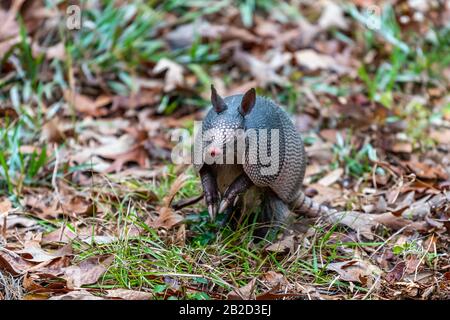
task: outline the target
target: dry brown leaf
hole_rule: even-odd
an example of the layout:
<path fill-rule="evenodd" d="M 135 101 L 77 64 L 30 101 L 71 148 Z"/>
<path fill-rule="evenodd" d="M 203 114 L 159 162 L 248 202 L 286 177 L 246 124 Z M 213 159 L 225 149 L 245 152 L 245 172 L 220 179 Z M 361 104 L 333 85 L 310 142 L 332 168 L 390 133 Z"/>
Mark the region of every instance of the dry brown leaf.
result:
<path fill-rule="evenodd" d="M 256 278 L 254 279 L 253 279 L 246 285 L 244 287 L 238 288 L 232 291 L 227 295 L 227 299 L 230 300 L 246 300 L 255 299 L 254 289 L 255 289 L 256 282 Z"/>
<path fill-rule="evenodd" d="M 318 21 L 318 25 L 320 26 L 322 30 L 327 30 L 334 27 L 346 30 L 348 27 L 347 21 L 344 16 L 344 13 L 341 6 L 331 1 L 328 0 L 323 2 L 324 9 Z"/>
<path fill-rule="evenodd" d="M 83 290 L 79 290 L 81 291 L 73 291 L 63 295 L 55 296 L 52 297 L 47 300 L 104 300 L 104 298 L 93 295 L 87 291 Z"/>
<path fill-rule="evenodd" d="M 23 279 L 22 284 L 24 288 L 27 292 L 31 292 L 43 289 L 44 288 L 33 280 L 35 280 L 33 276 L 29 274 L 25 274 L 24 278 Z"/>
<path fill-rule="evenodd" d="M 52 252 L 48 251 L 42 249 L 38 241 L 27 241 L 24 245 L 24 249 L 14 252 L 21 255 L 23 259 L 32 262 L 37 262 L 37 263 L 50 261 L 64 256 L 72 255 L 72 249 L 71 245 L 67 245 L 57 250 Z"/>
<path fill-rule="evenodd" d="M 155 220 L 148 224 L 155 228 L 159 228 L 162 227 L 166 229 L 170 229 L 174 226 L 181 222 L 185 218 L 178 214 L 171 208 L 171 204 L 175 196 L 178 192 L 184 185 L 190 176 L 184 173 L 177 177 L 177 178 L 172 184 L 167 196 L 164 197 L 163 202 L 163 206 L 159 210 L 159 217 Z"/>
<path fill-rule="evenodd" d="M 0 26 L 0 56 L 4 56 L 13 46 L 20 42 L 19 31 L 19 25 L 16 19 L 17 14 L 24 0 L 15 0 L 7 12 L 1 9 L 0 10 L 0 20 L 2 23 Z"/>
<path fill-rule="evenodd" d="M 65 269 L 63 278 L 67 280 L 67 287 L 71 289 L 79 288 L 83 285 L 92 284 L 96 283 L 105 272 L 110 265 L 114 260 L 114 256 L 110 256 L 105 259 L 98 257 L 94 257 L 87 259 L 83 261 L 78 265 L 73 265 Z"/>
<path fill-rule="evenodd" d="M 0 268 L 4 269 L 14 275 L 20 275 L 34 266 L 34 264 L 30 262 L 25 260 L 17 254 L 12 251 L 2 248 L 0 248 Z"/>
<path fill-rule="evenodd" d="M 66 227 L 62 227 L 43 235 L 41 242 L 42 244 L 57 243 L 69 243 L 69 242 L 77 237 L 77 235 L 71 231 L 71 230 Z"/>
<path fill-rule="evenodd" d="M 148 168 L 148 155 L 145 149 L 142 145 L 138 145 L 124 153 L 116 155 L 116 159 L 110 166 L 110 167 L 105 170 L 105 173 L 118 172 L 122 170 L 122 168 L 126 163 L 133 162 L 137 163 L 141 168 Z"/>
<path fill-rule="evenodd" d="M 79 111 L 79 112 L 88 114 L 89 115 L 100 115 L 97 110 L 94 109 L 94 101 L 90 98 L 86 96 L 73 92 L 69 90 L 65 90 L 64 93 L 64 97 L 67 102 L 71 105 L 74 106 L 75 110 Z"/>
<path fill-rule="evenodd" d="M 165 171 L 164 168 L 158 168 L 154 170 L 134 167 L 130 168 L 128 168 L 123 170 L 120 172 L 112 174 L 110 174 L 111 179 L 123 180 L 124 178 L 131 177 L 145 179 L 154 179 L 158 177 L 161 177 Z M 147 190 L 147 194 L 149 201 L 155 200 L 154 193 L 152 193 Z"/>
<path fill-rule="evenodd" d="M 91 235 L 93 236 L 88 236 L 80 237 L 83 242 L 89 244 L 89 245 L 98 244 L 107 244 L 115 242 L 118 240 L 117 237 L 106 235 Z"/>
<path fill-rule="evenodd" d="M 322 166 L 315 164 L 311 164 L 307 166 L 305 172 L 305 179 L 309 179 L 318 174 L 324 171 L 324 169 Z"/>
<path fill-rule="evenodd" d="M 332 161 L 333 157 L 333 153 L 332 148 L 333 148 L 333 144 L 329 142 L 323 142 L 319 140 L 311 146 L 306 146 L 305 150 L 307 153 L 309 158 L 316 160 L 313 162 L 318 162 L 319 164 L 326 165 L 328 166 L 331 161 Z"/>
<path fill-rule="evenodd" d="M 13 38 L 12 38 L 2 41 L 0 41 L 0 56 L 4 56 L 10 49 L 19 43 L 20 43 L 20 37 L 18 36 Z"/>
<path fill-rule="evenodd" d="M 397 190 L 395 190 L 399 193 L 394 198 L 394 194 L 391 199 L 395 199 L 395 207 L 391 210 L 394 214 L 398 216 L 404 210 L 412 205 L 414 201 L 415 197 L 415 191 L 411 191 L 406 193 L 407 194 L 400 194 L 401 190 L 400 188 Z"/>
<path fill-rule="evenodd" d="M 102 116 L 107 114 L 107 110 L 103 108 L 103 107 L 111 102 L 113 98 L 102 96 L 99 97 L 95 100 L 91 99 L 91 98 L 81 94 L 74 92 L 70 90 L 66 89 L 63 93 L 64 95 L 64 99 L 71 105 L 75 108 L 75 110 L 81 113 L 92 116 Z"/>
<path fill-rule="evenodd" d="M 405 282 L 414 283 L 417 285 L 425 285 L 425 284 L 429 285 L 433 283 L 435 278 L 435 272 L 433 271 L 424 271 L 419 273 L 405 274 L 404 276 L 404 280 Z"/>
<path fill-rule="evenodd" d="M 330 186 L 339 180 L 342 176 L 344 172 L 344 171 L 341 167 L 330 172 L 325 176 L 318 181 L 317 183 L 326 187 Z"/>
<path fill-rule="evenodd" d="M 5 198 L 1 199 L 0 200 L 0 217 L 4 216 L 2 215 L 7 215 L 11 210 L 12 209 L 12 205 L 9 199 Z"/>
<path fill-rule="evenodd" d="M 442 128 L 438 130 L 432 130 L 430 134 L 430 137 L 434 140 L 441 144 L 450 144 L 450 129 L 444 128 Z"/>
<path fill-rule="evenodd" d="M 287 46 L 289 49 L 294 51 L 302 48 L 306 48 L 311 47 L 311 45 L 316 36 L 321 32 L 321 28 L 317 25 L 311 24 L 308 20 L 304 18 L 300 18 L 297 22 L 297 26 L 296 28 L 279 33 L 273 41 L 275 45 L 273 46 Z"/>
<path fill-rule="evenodd" d="M 264 273 L 261 280 L 271 288 L 273 288 L 278 287 L 278 286 L 283 284 L 287 284 L 288 282 L 284 275 L 271 270 L 265 273 Z"/>
<path fill-rule="evenodd" d="M 163 58 L 158 61 L 153 70 L 153 73 L 157 74 L 166 71 L 165 76 L 165 82 L 164 91 L 167 92 L 171 91 L 179 86 L 183 85 L 184 80 L 183 71 L 184 73 L 183 67 L 177 63 L 173 61 L 166 58 Z"/>
<path fill-rule="evenodd" d="M 439 210 L 445 207 L 446 204 L 450 203 L 450 191 L 446 191 L 448 192 L 443 192 L 435 195 L 431 198 L 425 197 L 411 204 L 407 209 L 402 212 L 402 217 L 412 219 L 412 220 L 421 219 L 428 216 L 432 210 Z"/>
<path fill-rule="evenodd" d="M 424 232 L 430 229 L 430 227 L 426 221 L 413 221 L 396 216 L 389 212 L 378 214 L 369 214 L 353 211 L 349 211 L 345 212 L 335 212 L 325 217 L 331 223 L 345 225 L 358 232 L 366 238 L 370 240 L 374 239 L 372 230 L 380 224 L 392 229 L 397 230 L 403 228 L 408 231 L 415 231 Z"/>
<path fill-rule="evenodd" d="M 90 200 L 85 197 L 77 195 L 72 195 L 68 196 L 63 196 L 61 199 L 61 209 L 64 214 L 74 215 L 91 214 L 94 212 L 94 205 Z"/>
<path fill-rule="evenodd" d="M 184 217 L 178 214 L 171 208 L 171 204 L 177 192 L 182 188 L 189 176 L 183 173 L 173 182 L 170 189 L 168 193 L 163 200 L 163 206 L 158 208 L 159 216 L 155 220 L 147 219 L 146 223 L 156 229 L 162 227 L 168 230 L 169 229 L 183 221 Z"/>
<path fill-rule="evenodd" d="M 290 235 L 284 237 L 280 240 L 272 244 L 265 248 L 266 251 L 280 253 L 293 252 L 295 244 L 295 237 L 294 235 Z"/>
<path fill-rule="evenodd" d="M 277 50 L 268 55 L 269 61 L 269 65 L 271 69 L 276 70 L 281 68 L 284 66 L 289 65 L 291 61 L 293 56 L 292 53 L 288 52 L 284 52 L 280 50 Z"/>
<path fill-rule="evenodd" d="M 22 203 L 25 207 L 26 206 L 30 208 L 30 212 L 41 218 L 53 218 L 57 217 L 60 211 L 58 208 L 58 202 L 54 199 L 52 195 L 48 194 L 32 194 L 24 197 Z"/>
<path fill-rule="evenodd" d="M 324 203 L 326 202 L 331 203 L 342 196 L 342 194 L 341 190 L 336 188 L 323 186 L 317 183 L 313 183 L 308 187 L 316 191 L 316 195 L 314 196 L 314 200 L 319 203 Z"/>
<path fill-rule="evenodd" d="M 27 228 L 31 227 L 37 224 L 36 220 L 16 215 L 8 215 L 6 218 L 6 229 L 11 229 L 20 226 Z M 0 215 L 0 227 L 4 227 L 3 226 L 5 219 L 2 219 Z"/>
<path fill-rule="evenodd" d="M 153 105 L 159 102 L 161 98 L 159 91 L 153 90 L 142 90 L 137 93 L 133 94 L 129 96 L 115 96 L 112 100 L 113 105 L 113 109 L 118 108 L 131 109 L 135 109 L 144 106 Z"/>
<path fill-rule="evenodd" d="M 414 274 L 418 269 L 420 265 L 423 261 L 416 255 L 409 255 L 406 259 L 405 273 L 408 274 Z"/>
<path fill-rule="evenodd" d="M 396 141 L 390 146 L 389 146 L 388 150 L 393 152 L 400 153 L 410 153 L 413 151 L 413 147 L 412 143 L 405 141 Z"/>
<path fill-rule="evenodd" d="M 100 172 L 100 173 L 104 172 L 110 168 L 111 164 L 110 162 L 103 159 L 97 156 L 88 157 L 85 161 L 83 161 L 79 162 L 76 156 L 71 160 L 73 160 L 79 164 L 86 164 L 89 166 L 84 170 L 96 172 Z M 89 180 L 89 184 L 93 183 L 91 182 L 93 181 Z"/>
<path fill-rule="evenodd" d="M 280 29 L 280 25 L 272 21 L 260 19 L 257 19 L 256 23 L 255 32 L 258 35 L 262 37 L 269 37 L 274 38 L 280 35 L 281 31 Z"/>
<path fill-rule="evenodd" d="M 307 114 L 299 114 L 295 116 L 295 125 L 297 130 L 301 133 L 306 133 L 314 128 L 315 124 L 315 121 L 313 117 Z"/>
<path fill-rule="evenodd" d="M 32 272 L 38 274 L 41 278 L 45 278 L 50 277 L 50 278 L 59 277 L 64 275 L 64 270 L 71 265 L 73 260 L 73 256 L 65 256 L 58 258 L 48 262 L 39 263 L 32 268 L 27 271 Z M 65 287 L 64 281 L 61 281 L 60 284 L 61 286 Z"/>
<path fill-rule="evenodd" d="M 382 274 L 382 270 L 376 266 L 366 261 L 362 260 L 352 260 L 348 261 L 338 262 L 328 264 L 327 269 L 333 271 L 337 272 L 342 280 L 352 282 L 358 282 L 363 284 L 367 283 L 369 277 L 376 278 Z"/>
<path fill-rule="evenodd" d="M 430 165 L 423 162 L 412 160 L 405 165 L 420 178 L 427 179 L 437 179 L 446 180 L 450 177 L 449 176 L 445 170 L 441 165 L 437 164 Z"/>
<path fill-rule="evenodd" d="M 367 214 L 353 211 L 349 211 L 345 212 L 335 212 L 325 217 L 331 223 L 344 225 L 356 231 L 367 239 L 371 240 L 374 238 L 372 229 L 373 230 L 378 224 L 377 220 L 375 220 L 375 215 L 371 214 Z"/>
<path fill-rule="evenodd" d="M 64 293 L 67 292 L 67 288 L 65 286 L 64 282 L 58 281 L 55 277 L 48 277 L 44 274 L 37 274 L 33 273 L 33 274 L 29 273 L 25 274 L 22 282 L 23 286 L 27 292 L 26 300 L 34 300 L 36 299 L 49 298 L 47 297 L 32 296 L 38 294 L 51 293 L 55 294 L 60 292 Z M 50 278 L 52 279 L 49 283 L 48 280 Z"/>
<path fill-rule="evenodd" d="M 162 227 L 168 230 L 170 229 L 179 223 L 184 219 L 181 215 L 177 214 L 174 210 L 168 207 L 161 207 L 159 210 L 159 214 L 158 218 L 153 221 L 146 223 L 156 229 Z"/>
<path fill-rule="evenodd" d="M 42 193 L 37 193 L 26 195 L 23 199 L 22 204 L 30 208 L 30 212 L 43 219 L 54 218 L 62 214 L 71 215 L 91 214 L 94 209 L 91 201 L 84 197 L 77 195 L 71 195 L 69 194 L 60 196 L 47 190 Z"/>
<path fill-rule="evenodd" d="M 264 87 L 266 84 L 271 83 L 281 84 L 286 82 L 282 77 L 278 75 L 272 67 L 267 63 L 239 49 L 234 51 L 233 59 L 236 64 L 240 66 L 242 69 L 251 73 L 260 86 Z"/>
<path fill-rule="evenodd" d="M 176 49 L 191 46 L 194 42 L 197 35 L 202 37 L 215 39 L 220 37 L 226 31 L 227 27 L 225 26 L 213 25 L 206 21 L 200 19 L 192 23 L 180 25 L 173 30 L 168 33 L 165 37 L 169 43 L 172 48 Z"/>
<path fill-rule="evenodd" d="M 307 69 L 312 71 L 319 70 L 333 70 L 337 72 L 342 73 L 347 69 L 336 62 L 336 61 L 333 57 L 326 55 L 318 53 L 311 49 L 306 49 L 295 52 L 295 56 L 296 60 L 299 65 Z"/>
<path fill-rule="evenodd" d="M 104 158 L 114 160 L 119 156 L 133 150 L 136 146 L 135 139 L 131 134 L 123 134 L 118 138 L 114 136 L 108 136 L 98 137 L 96 133 L 91 136 L 84 132 L 86 141 L 93 138 L 101 143 L 95 146 L 82 148 L 70 156 L 71 161 L 74 161 L 79 164 L 88 164 L 92 165 L 92 170 L 97 172 L 102 172 L 108 169 L 112 165 L 101 158 Z M 88 170 L 91 170 L 90 166 Z"/>
<path fill-rule="evenodd" d="M 222 25 L 212 24 L 203 20 L 198 20 L 195 22 L 179 26 L 167 34 L 166 38 L 172 48 L 183 48 L 191 46 L 194 43 L 196 36 L 200 36 L 204 38 L 213 39 L 220 39 L 223 41 L 237 40 L 249 43 L 260 43 L 260 39 L 246 29 L 240 28 L 230 25 Z"/>
<path fill-rule="evenodd" d="M 153 298 L 154 297 L 152 293 L 140 291 L 123 289 L 115 289 L 113 290 L 107 290 L 107 294 L 106 297 L 115 298 L 120 298 L 126 300 L 149 300 Z"/>
<path fill-rule="evenodd" d="M 78 235 L 76 234 L 66 227 L 61 227 L 49 233 L 43 235 L 41 242 L 42 244 L 57 243 L 71 243 L 74 239 L 78 239 L 90 245 L 97 244 L 104 244 L 111 243 L 117 241 L 116 237 L 108 235 L 93 235 L 89 232 L 87 230 Z"/>
<path fill-rule="evenodd" d="M 49 121 L 44 124 L 42 128 L 42 132 L 41 139 L 47 142 L 48 143 L 62 143 L 65 139 L 65 135 L 61 127 L 60 121 L 58 117 L 54 117 Z M 49 150 L 46 152 L 48 153 L 51 151 Z"/>
<path fill-rule="evenodd" d="M 63 61 L 66 59 L 65 48 L 64 43 L 61 42 L 53 46 L 46 48 L 46 55 L 47 59 L 51 60 L 56 59 Z"/>
<path fill-rule="evenodd" d="M 391 283 L 394 282 L 401 280 L 403 278 L 406 264 L 404 261 L 402 261 L 398 263 L 387 273 L 385 277 L 386 281 Z"/>
<path fill-rule="evenodd" d="M 132 135 L 128 134 L 124 134 L 118 138 L 109 140 L 109 142 L 96 147 L 89 150 L 89 153 L 97 155 L 107 159 L 116 159 L 119 154 L 122 154 L 132 150 L 135 145 L 135 139 Z"/>
<path fill-rule="evenodd" d="M 21 145 L 19 149 L 20 153 L 25 154 L 32 154 L 34 153 L 39 154 L 43 151 L 42 150 L 40 147 L 27 145 Z M 47 150 L 47 157 L 50 157 L 51 155 L 51 151 L 49 150 Z"/>
<path fill-rule="evenodd" d="M 385 226 L 394 230 L 398 230 L 404 228 L 408 231 L 415 231 L 424 232 L 430 229 L 430 228 L 425 221 L 413 221 L 405 219 L 401 217 L 398 217 L 388 211 L 387 213 L 373 215 L 373 220 Z"/>
<path fill-rule="evenodd" d="M 37 56 L 41 54 L 45 54 L 46 59 L 51 60 L 55 59 L 63 61 L 66 59 L 65 47 L 63 43 L 61 42 L 57 44 L 50 47 L 40 47 L 37 43 L 33 43 L 32 48 L 33 56 Z"/>
<path fill-rule="evenodd" d="M 180 175 L 176 178 L 176 179 L 172 184 L 167 196 L 164 198 L 163 202 L 165 207 L 170 207 L 171 204 L 174 198 L 179 191 L 186 183 L 190 176 L 184 173 Z"/>
<path fill-rule="evenodd" d="M 348 135 L 346 131 L 339 131 L 335 129 L 324 129 L 320 131 L 320 136 L 326 140 L 327 141 L 333 143 L 331 144 L 336 144 L 337 142 L 338 135 L 340 135 L 344 141 L 346 140 Z"/>
<path fill-rule="evenodd" d="M 80 121 L 79 126 L 84 129 L 80 132 L 80 137 L 81 141 L 85 142 L 90 139 L 94 139 L 101 144 L 105 144 L 109 141 L 117 139 L 116 135 L 121 131 L 132 126 L 133 122 L 128 119 L 124 119 L 123 117 L 116 118 L 100 119 L 94 119 L 90 117 L 86 117 Z"/>
<path fill-rule="evenodd" d="M 0 105 L 0 119 L 2 118 L 17 119 L 18 117 L 18 115 L 15 109 L 9 106 Z M 1 125 L 1 121 L 0 123 Z"/>
<path fill-rule="evenodd" d="M 226 27 L 225 25 L 225 31 L 223 35 L 224 39 L 230 40 L 235 39 L 237 39 L 243 42 L 254 43 L 261 43 L 260 39 L 252 34 L 252 33 L 245 29 L 227 25 Z"/>

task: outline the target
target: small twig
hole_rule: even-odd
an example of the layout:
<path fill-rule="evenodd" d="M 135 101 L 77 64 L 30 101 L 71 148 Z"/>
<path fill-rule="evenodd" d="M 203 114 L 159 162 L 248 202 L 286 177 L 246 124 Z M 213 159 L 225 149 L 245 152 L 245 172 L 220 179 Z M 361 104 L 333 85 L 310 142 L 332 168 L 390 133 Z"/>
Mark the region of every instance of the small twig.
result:
<path fill-rule="evenodd" d="M 58 202 L 60 200 L 59 191 L 56 180 L 59 163 L 59 153 L 57 149 L 57 145 L 55 143 L 54 147 L 55 155 L 55 163 L 52 178 L 52 185 L 58 198 Z"/>
<path fill-rule="evenodd" d="M 378 276 L 373 284 L 369 290 L 362 299 L 362 300 L 366 300 L 375 288 L 379 281 L 380 281 L 381 277 L 381 275 L 378 275 Z"/>
<path fill-rule="evenodd" d="M 402 232 L 404 232 L 402 231 L 408 227 L 409 226 L 404 226 L 398 230 L 387 239 L 373 252 L 369 258 L 370 259 L 372 259 L 375 254 L 383 247 L 394 237 Z"/>
<path fill-rule="evenodd" d="M 183 208 L 194 204 L 200 201 L 201 201 L 204 196 L 204 194 L 203 193 L 198 196 L 193 197 L 186 199 L 182 199 L 178 201 L 173 203 L 171 206 L 174 210 L 179 210 Z"/>
<path fill-rule="evenodd" d="M 2 235 L 3 238 L 6 239 L 7 226 L 7 222 L 8 212 L 4 215 L 3 220 Z"/>
<path fill-rule="evenodd" d="M 430 242 L 426 251 L 422 256 L 417 265 L 416 265 L 414 277 L 414 282 L 418 281 L 417 280 L 417 277 L 418 269 L 425 257 L 428 253 L 432 244 L 433 244 L 434 240 L 434 235 L 431 235 L 431 237 Z"/>

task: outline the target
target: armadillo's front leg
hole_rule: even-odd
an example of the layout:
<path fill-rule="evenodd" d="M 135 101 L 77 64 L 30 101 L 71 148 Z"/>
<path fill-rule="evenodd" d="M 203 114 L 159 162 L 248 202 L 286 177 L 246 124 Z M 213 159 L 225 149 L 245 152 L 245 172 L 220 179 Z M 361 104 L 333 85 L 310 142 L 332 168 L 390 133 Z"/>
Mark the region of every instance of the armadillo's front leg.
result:
<path fill-rule="evenodd" d="M 205 196 L 205 200 L 208 208 L 208 212 L 210 216 L 211 220 L 214 220 L 218 209 L 219 195 L 216 178 L 213 172 L 211 167 L 204 165 L 200 171 L 200 175 L 203 188 Z"/>
<path fill-rule="evenodd" d="M 225 192 L 219 208 L 219 213 L 223 212 L 228 208 L 230 204 L 234 204 L 235 199 L 236 199 L 239 194 L 244 192 L 250 187 L 254 184 L 253 183 L 248 176 L 244 173 L 240 175 L 239 175 L 227 189 Z"/>

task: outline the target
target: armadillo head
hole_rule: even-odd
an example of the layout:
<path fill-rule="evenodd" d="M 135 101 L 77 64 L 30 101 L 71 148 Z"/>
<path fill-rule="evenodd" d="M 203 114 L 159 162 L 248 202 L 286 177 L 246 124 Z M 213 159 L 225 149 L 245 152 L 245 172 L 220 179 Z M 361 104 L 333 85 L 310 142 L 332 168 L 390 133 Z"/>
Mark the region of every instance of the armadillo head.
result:
<path fill-rule="evenodd" d="M 214 87 L 211 85 L 211 97 L 212 107 L 203 121 L 202 131 L 203 137 L 203 146 L 202 150 L 205 163 L 211 164 L 214 163 L 236 163 L 238 154 L 242 151 L 244 138 L 245 120 L 245 116 L 250 113 L 256 101 L 255 89 L 251 89 L 243 95 L 236 95 L 224 98 L 220 97 Z"/>

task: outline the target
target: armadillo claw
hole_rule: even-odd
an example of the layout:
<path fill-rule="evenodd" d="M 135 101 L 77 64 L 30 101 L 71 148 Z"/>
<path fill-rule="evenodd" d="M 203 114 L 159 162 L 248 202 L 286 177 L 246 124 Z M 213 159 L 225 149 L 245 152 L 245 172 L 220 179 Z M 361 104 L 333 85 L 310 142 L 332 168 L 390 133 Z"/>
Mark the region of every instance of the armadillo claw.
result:
<path fill-rule="evenodd" d="M 211 221 L 214 221 L 217 214 L 217 205 L 215 204 L 209 204 L 208 207 L 208 211 Z"/>
<path fill-rule="evenodd" d="M 221 213 L 225 211 L 229 205 L 229 203 L 227 199 L 223 199 L 220 204 L 219 211 L 219 213 Z"/>

